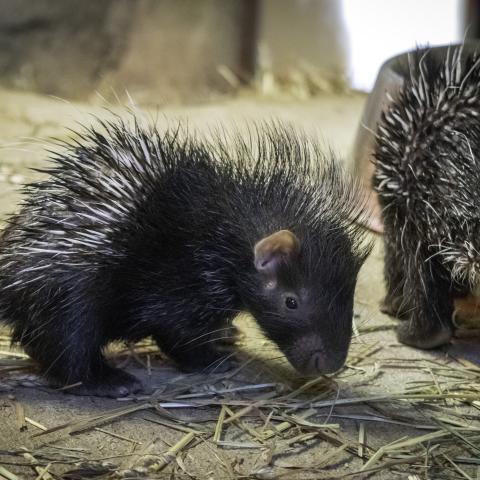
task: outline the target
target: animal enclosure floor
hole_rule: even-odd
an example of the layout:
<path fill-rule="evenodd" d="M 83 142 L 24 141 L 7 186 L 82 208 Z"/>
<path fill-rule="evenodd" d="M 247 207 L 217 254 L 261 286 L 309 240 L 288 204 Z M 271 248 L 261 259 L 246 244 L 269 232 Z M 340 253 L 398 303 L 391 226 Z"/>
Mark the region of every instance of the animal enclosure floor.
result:
<path fill-rule="evenodd" d="M 480 479 L 480 340 L 477 329 L 462 329 L 452 346 L 432 352 L 419 351 L 397 344 L 394 331 L 395 321 L 379 312 L 378 306 L 383 294 L 381 237 L 377 237 L 374 250 L 361 271 L 356 293 L 354 338 L 347 366 L 337 375 L 316 379 L 298 378 L 279 352 L 261 336 L 250 318 L 239 318 L 239 368 L 224 374 L 182 374 L 147 341 L 130 348 L 115 345 L 109 353 L 115 361 L 141 377 L 154 394 L 118 400 L 74 396 L 49 389 L 35 373 L 34 367 L 20 350 L 10 350 L 7 330 L 0 330 L 0 479 L 104 478 L 289 479 L 365 478 L 380 479 Z M 129 116 L 120 106 L 73 104 L 44 96 L 0 90 L 0 220 L 18 207 L 20 183 L 40 176 L 27 168 L 45 166 L 48 138 L 66 139 L 79 122 L 88 125 L 113 113 Z M 238 125 L 241 130 L 245 121 L 279 118 L 321 136 L 343 156 L 347 156 L 366 97 L 355 95 L 329 95 L 302 102 L 290 101 L 277 102 L 245 97 L 218 104 L 157 110 L 154 106 L 146 112 L 161 125 L 178 118 L 187 119 L 192 128 L 206 131 L 211 127 Z"/>

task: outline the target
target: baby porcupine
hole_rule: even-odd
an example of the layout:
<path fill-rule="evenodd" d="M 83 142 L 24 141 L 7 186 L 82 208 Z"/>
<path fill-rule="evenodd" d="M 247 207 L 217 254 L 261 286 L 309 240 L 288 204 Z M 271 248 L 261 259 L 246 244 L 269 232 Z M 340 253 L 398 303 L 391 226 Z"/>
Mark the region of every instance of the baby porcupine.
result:
<path fill-rule="evenodd" d="M 46 376 L 61 385 L 83 382 L 77 393 L 118 396 L 136 391 L 141 387 L 137 379 L 107 363 L 101 351 L 112 340 L 137 340 L 151 335 L 165 353 L 186 369 L 224 368 L 224 354 L 218 347 L 232 318 L 240 311 L 250 312 L 268 337 L 275 342 L 299 371 L 309 374 L 335 371 L 344 364 L 350 342 L 354 290 L 358 271 L 369 250 L 361 246 L 362 235 L 354 220 L 361 213 L 356 205 L 354 186 L 332 159 L 323 155 L 312 141 L 279 124 L 262 127 L 244 141 L 236 134 L 232 149 L 219 139 L 208 141 L 182 134 L 180 129 L 160 133 L 154 128 L 129 127 L 122 122 L 104 123 L 101 129 L 89 129 L 67 146 L 66 152 L 54 156 L 49 179 L 27 186 L 25 202 L 19 214 L 12 217 L 0 243 L 0 314 L 13 328 L 13 336 L 38 363 Z"/>
<path fill-rule="evenodd" d="M 375 186 L 383 211 L 385 238 L 385 276 L 387 292 L 383 307 L 386 312 L 407 320 L 399 325 L 398 335 L 400 342 L 422 348 L 433 348 L 448 342 L 453 334 L 453 298 L 478 291 L 480 283 L 480 57 L 475 54 L 467 54 L 462 47 L 451 47 L 441 54 L 428 49 L 420 50 L 410 56 L 402 89 L 384 114 L 377 132 Z"/>

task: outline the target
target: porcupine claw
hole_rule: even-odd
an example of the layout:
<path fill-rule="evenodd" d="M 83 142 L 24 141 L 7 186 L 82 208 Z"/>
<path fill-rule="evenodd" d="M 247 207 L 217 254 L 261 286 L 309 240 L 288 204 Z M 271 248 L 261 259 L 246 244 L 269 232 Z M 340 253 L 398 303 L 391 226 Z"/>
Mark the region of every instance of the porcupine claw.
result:
<path fill-rule="evenodd" d="M 83 395 L 88 396 L 92 395 L 102 397 L 118 398 L 125 397 L 131 394 L 137 393 L 143 390 L 143 385 L 135 376 L 116 368 L 111 368 L 107 377 L 103 377 L 101 382 L 91 384 L 81 385 L 67 390 L 68 393 L 72 393 L 76 395 Z"/>
<path fill-rule="evenodd" d="M 449 343 L 453 335 L 453 331 L 448 327 L 444 325 L 438 324 L 434 326 L 432 324 L 427 332 L 416 328 L 412 328 L 411 322 L 403 322 L 397 326 L 397 332 L 398 340 L 402 343 L 416 348 L 425 349 L 433 349 Z"/>

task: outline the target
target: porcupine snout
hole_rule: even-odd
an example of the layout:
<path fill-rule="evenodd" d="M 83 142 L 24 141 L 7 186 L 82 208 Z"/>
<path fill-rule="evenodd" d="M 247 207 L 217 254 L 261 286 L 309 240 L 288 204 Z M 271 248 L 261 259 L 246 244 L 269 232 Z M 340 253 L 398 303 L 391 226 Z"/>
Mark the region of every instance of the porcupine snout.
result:
<path fill-rule="evenodd" d="M 305 335 L 294 341 L 292 346 L 287 353 L 287 357 L 294 367 L 301 373 L 305 375 L 331 374 L 336 372 L 344 366 L 348 350 L 348 346 L 345 348 L 332 348 L 325 346 L 322 340 L 316 333 L 312 335 Z"/>

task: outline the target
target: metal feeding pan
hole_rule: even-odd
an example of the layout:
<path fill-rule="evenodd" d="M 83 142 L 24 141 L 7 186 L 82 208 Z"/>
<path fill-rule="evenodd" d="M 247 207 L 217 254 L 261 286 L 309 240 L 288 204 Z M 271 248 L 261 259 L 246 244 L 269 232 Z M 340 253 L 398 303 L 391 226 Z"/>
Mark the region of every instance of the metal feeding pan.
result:
<path fill-rule="evenodd" d="M 373 155 L 375 144 L 375 133 L 383 111 L 387 109 L 391 101 L 402 87 L 406 76 L 409 71 L 409 55 L 412 62 L 412 50 L 398 55 L 389 59 L 381 66 L 372 91 L 367 99 L 356 135 L 351 155 L 355 174 L 361 182 L 365 200 L 370 214 L 365 221 L 366 226 L 375 232 L 382 233 L 383 229 L 380 206 L 375 192 L 372 187 L 372 178 L 374 170 Z M 436 57 L 440 60 L 446 57 L 453 48 L 462 46 L 461 43 L 441 46 L 420 48 L 420 52 L 429 51 L 429 55 Z M 476 51 L 480 51 L 480 41 L 465 41 L 460 59 Z"/>

